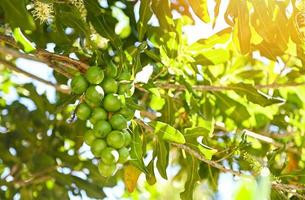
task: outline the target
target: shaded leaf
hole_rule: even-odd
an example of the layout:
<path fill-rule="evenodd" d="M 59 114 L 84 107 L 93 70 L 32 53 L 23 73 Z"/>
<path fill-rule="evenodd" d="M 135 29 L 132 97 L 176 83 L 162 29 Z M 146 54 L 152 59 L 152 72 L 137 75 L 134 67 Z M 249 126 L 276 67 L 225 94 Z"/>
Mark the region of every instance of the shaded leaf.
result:
<path fill-rule="evenodd" d="M 246 107 L 237 101 L 231 98 L 224 94 L 219 92 L 216 92 L 214 93 L 217 98 L 217 102 L 216 100 L 217 105 L 221 111 L 222 112 L 226 113 L 224 114 L 226 115 L 233 119 L 237 122 L 241 122 L 249 118 L 250 116 L 250 115 Z"/>
<path fill-rule="evenodd" d="M 229 86 L 233 87 L 235 92 L 242 96 L 246 96 L 246 97 L 248 100 L 249 101 L 262 106 L 267 106 L 278 103 L 283 103 L 284 101 L 283 99 L 271 97 L 264 94 L 265 93 L 260 92 L 253 86 L 249 84 L 239 83 L 237 84 L 232 84 Z"/>
<path fill-rule="evenodd" d="M 156 150 L 155 148 L 157 159 L 157 164 L 156 162 L 157 168 L 161 176 L 165 179 L 167 179 L 167 174 L 166 169 L 168 165 L 169 161 L 169 144 L 162 141 L 158 141 L 156 145 Z"/>
<path fill-rule="evenodd" d="M 135 128 L 137 129 L 134 129 L 132 136 L 131 148 L 130 153 L 130 159 L 131 157 L 130 163 L 137 167 L 137 168 L 142 170 L 143 172 L 148 173 L 145 167 L 143 160 L 143 159 L 142 140 L 141 140 L 139 132 L 139 128 Z"/>
<path fill-rule="evenodd" d="M 147 24 L 149 20 L 152 16 L 151 5 L 152 0 L 142 0 L 140 4 L 139 19 L 138 24 L 137 22 L 138 37 L 139 41 L 142 41 L 147 29 Z"/>
<path fill-rule="evenodd" d="M 196 183 L 200 178 L 198 172 L 199 162 L 195 157 L 191 156 L 187 156 L 188 167 L 187 174 L 188 175 L 187 180 L 184 187 L 184 191 L 180 194 L 181 199 L 184 200 L 192 200 L 193 198 L 193 191 L 195 188 Z"/>
<path fill-rule="evenodd" d="M 33 18 L 28 12 L 26 9 L 26 5 L 24 0 L 1 0 L 0 5 L 3 9 L 4 10 L 6 19 L 10 24 L 12 28 L 16 28 L 19 27 L 24 30 L 34 30 L 35 28 L 35 24 Z"/>

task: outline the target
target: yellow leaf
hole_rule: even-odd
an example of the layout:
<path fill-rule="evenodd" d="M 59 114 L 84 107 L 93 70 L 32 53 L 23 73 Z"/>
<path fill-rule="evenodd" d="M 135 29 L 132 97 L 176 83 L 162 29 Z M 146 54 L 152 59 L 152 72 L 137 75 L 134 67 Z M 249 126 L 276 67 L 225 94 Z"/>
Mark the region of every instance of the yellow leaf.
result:
<path fill-rule="evenodd" d="M 124 179 L 125 185 L 127 189 L 130 193 L 134 191 L 135 187 L 136 187 L 139 176 L 141 173 L 141 171 L 137 169 L 137 168 L 132 165 L 127 165 L 124 169 Z"/>

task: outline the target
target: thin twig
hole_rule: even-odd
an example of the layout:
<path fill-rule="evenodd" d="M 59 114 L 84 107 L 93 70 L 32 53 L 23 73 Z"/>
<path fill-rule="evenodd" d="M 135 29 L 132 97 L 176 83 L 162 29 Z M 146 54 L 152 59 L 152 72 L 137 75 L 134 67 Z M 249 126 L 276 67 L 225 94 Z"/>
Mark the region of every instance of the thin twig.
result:
<path fill-rule="evenodd" d="M 57 169 L 58 166 L 52 166 L 36 173 L 32 174 L 32 176 L 27 179 L 19 179 L 11 181 L 12 184 L 18 185 L 22 187 L 22 186 L 26 186 L 31 184 L 35 184 L 39 183 L 44 182 L 49 179 L 53 177 L 49 175 L 48 174 Z"/>
<path fill-rule="evenodd" d="M 173 145 L 180 149 L 184 149 L 183 150 L 197 158 L 197 159 L 202 161 L 211 166 L 218 169 L 223 172 L 228 172 L 234 175 L 239 176 L 241 175 L 241 172 L 232 170 L 233 169 L 226 168 L 222 165 L 215 161 L 212 161 L 207 159 L 202 155 L 196 151 L 189 147 L 183 144 L 171 143 Z"/>

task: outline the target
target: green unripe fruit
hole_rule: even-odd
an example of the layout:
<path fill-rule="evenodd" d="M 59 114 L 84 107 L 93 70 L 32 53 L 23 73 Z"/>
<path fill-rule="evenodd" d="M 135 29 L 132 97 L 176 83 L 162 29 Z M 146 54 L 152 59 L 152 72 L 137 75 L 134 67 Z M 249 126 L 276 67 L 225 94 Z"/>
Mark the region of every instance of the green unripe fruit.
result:
<path fill-rule="evenodd" d="M 108 145 L 117 149 L 118 149 L 123 147 L 125 143 L 125 138 L 123 132 L 119 131 L 113 131 L 109 133 L 106 139 Z"/>
<path fill-rule="evenodd" d="M 104 92 L 102 88 L 103 87 L 97 86 L 90 86 L 87 90 L 85 95 L 85 99 L 96 104 L 100 103 L 104 97 Z"/>
<path fill-rule="evenodd" d="M 102 108 L 98 107 L 99 108 L 95 108 L 92 113 L 90 120 L 90 122 L 94 124 L 98 121 L 102 120 L 106 120 L 107 119 L 107 115 L 108 115 L 106 111 Z"/>
<path fill-rule="evenodd" d="M 123 132 L 125 140 L 124 146 L 127 147 L 125 146 L 129 146 L 132 140 L 131 134 L 127 131 L 125 129 Z"/>
<path fill-rule="evenodd" d="M 100 106 L 102 102 L 92 102 L 90 99 L 86 98 L 85 97 L 85 102 L 90 106 L 88 107 L 94 108 L 92 109 L 96 108 Z"/>
<path fill-rule="evenodd" d="M 100 174 L 105 177 L 109 177 L 113 175 L 116 169 L 116 164 L 112 164 L 108 165 L 102 162 L 101 161 L 98 165 L 98 169 Z"/>
<path fill-rule="evenodd" d="M 134 116 L 134 111 L 125 107 L 126 108 L 122 108 L 119 112 L 119 114 L 123 115 L 127 120 L 129 120 L 133 118 Z"/>
<path fill-rule="evenodd" d="M 96 139 L 92 144 L 91 148 L 91 152 L 92 152 L 94 156 L 98 157 L 102 157 L 101 156 L 103 149 L 105 149 L 107 146 L 106 142 L 102 139 Z"/>
<path fill-rule="evenodd" d="M 99 84 L 103 81 L 104 77 L 104 73 L 102 69 L 101 68 L 97 66 L 92 66 L 94 67 L 90 67 L 87 71 L 85 75 L 85 76 L 89 83 L 94 84 Z"/>
<path fill-rule="evenodd" d="M 96 139 L 94 133 L 94 131 L 90 129 L 86 131 L 84 135 L 84 141 L 87 145 L 91 146 L 92 144 Z"/>
<path fill-rule="evenodd" d="M 80 119 L 82 120 L 86 120 L 90 117 L 91 113 L 91 110 L 89 106 L 85 103 L 81 103 L 78 107 L 76 112 L 76 116 Z"/>
<path fill-rule="evenodd" d="M 110 112 L 114 112 L 118 111 L 121 107 L 121 103 L 118 97 L 113 94 L 109 94 L 104 98 L 103 103 L 103 105 L 104 109 Z"/>
<path fill-rule="evenodd" d="M 103 138 L 107 136 L 112 130 L 111 126 L 108 122 L 104 120 L 100 120 L 99 122 L 98 120 L 94 126 L 94 130 L 95 136 L 99 138 Z"/>
<path fill-rule="evenodd" d="M 110 123 L 113 129 L 117 130 L 121 130 L 126 128 L 127 126 L 127 121 L 124 117 L 123 115 L 119 114 L 115 114 L 111 117 L 110 122 Z"/>
<path fill-rule="evenodd" d="M 107 78 L 102 82 L 102 86 L 106 94 L 112 93 L 116 93 L 118 90 L 118 83 L 112 78 Z"/>
<path fill-rule="evenodd" d="M 117 76 L 117 67 L 112 63 L 110 63 L 105 69 L 105 75 L 106 77 L 110 77 L 113 78 Z"/>
<path fill-rule="evenodd" d="M 118 153 L 119 151 L 119 158 L 118 162 L 121 163 L 126 163 L 124 162 L 128 161 L 129 157 L 129 151 L 126 147 L 122 147 L 124 148 L 119 149 Z"/>
<path fill-rule="evenodd" d="M 109 165 L 111 164 L 115 164 L 118 160 L 119 156 L 118 151 L 110 147 L 106 147 L 106 148 L 102 150 L 101 155 L 102 162 Z"/>
<path fill-rule="evenodd" d="M 81 94 L 86 91 L 87 87 L 88 87 L 88 83 L 84 77 L 80 75 L 78 75 L 74 77 L 71 82 L 71 89 L 73 93 L 77 94 Z"/>

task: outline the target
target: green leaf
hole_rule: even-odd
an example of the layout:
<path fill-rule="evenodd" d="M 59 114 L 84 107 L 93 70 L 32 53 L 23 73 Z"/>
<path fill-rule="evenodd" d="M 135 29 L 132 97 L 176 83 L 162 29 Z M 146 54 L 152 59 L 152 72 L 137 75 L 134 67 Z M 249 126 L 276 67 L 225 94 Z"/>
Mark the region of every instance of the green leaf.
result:
<path fill-rule="evenodd" d="M 202 51 L 202 49 L 212 48 L 213 47 L 217 44 L 223 44 L 227 42 L 231 37 L 232 29 L 233 28 L 229 27 L 218 32 L 206 39 L 200 39 L 188 47 L 186 49 L 192 53 L 196 53 Z"/>
<path fill-rule="evenodd" d="M 174 123 L 176 118 L 175 115 L 176 112 L 178 107 L 182 105 L 178 105 L 177 102 L 174 102 L 173 98 L 167 95 L 163 98 L 165 98 L 165 102 L 166 102 L 161 111 L 158 111 L 162 113 L 162 117 L 161 115 L 160 120 L 161 121 L 168 124 L 172 124 Z"/>
<path fill-rule="evenodd" d="M 206 159 L 211 160 L 214 154 L 218 152 L 217 151 L 216 149 L 210 149 L 205 147 L 200 144 L 198 144 L 197 147 L 198 150 L 203 154 Z"/>
<path fill-rule="evenodd" d="M 24 36 L 20 28 L 15 28 L 13 32 L 14 38 L 18 43 L 22 44 L 23 48 L 23 50 L 27 53 L 34 52 L 32 51 L 36 50 L 35 46 Z"/>
<path fill-rule="evenodd" d="M 139 41 L 142 41 L 147 30 L 147 27 L 149 19 L 152 17 L 151 4 L 152 0 L 142 0 L 140 4 L 139 19 L 138 24 L 137 22 L 138 37 Z"/>
<path fill-rule="evenodd" d="M 187 156 L 187 161 L 189 168 L 188 166 L 187 175 L 188 175 L 187 180 L 184 187 L 184 191 L 180 194 L 181 199 L 184 200 L 192 200 L 193 198 L 193 190 L 195 189 L 196 183 L 200 178 L 198 173 L 199 161 L 195 157 L 191 156 Z"/>
<path fill-rule="evenodd" d="M 195 62 L 196 64 L 207 65 L 215 65 L 227 62 L 229 60 L 230 56 L 229 52 L 227 50 L 221 49 L 209 49 L 211 50 L 200 52 L 195 58 Z"/>
<path fill-rule="evenodd" d="M 157 141 L 156 148 L 157 163 L 156 162 L 157 168 L 161 176 L 165 179 L 167 179 L 167 174 L 166 169 L 168 165 L 169 161 L 169 144 L 162 141 Z"/>
<path fill-rule="evenodd" d="M 210 20 L 209 14 L 208 11 L 207 0 L 189 0 L 190 5 L 192 8 L 194 12 L 201 20 L 205 22 L 209 22 Z"/>
<path fill-rule="evenodd" d="M 109 13 L 105 13 L 105 11 L 101 9 L 97 1 L 93 0 L 85 0 L 85 5 L 88 11 L 87 16 L 88 19 L 94 27 L 97 32 L 102 36 L 110 40 L 110 42 L 118 49 L 122 48 L 121 47 L 121 41 L 119 37 L 115 34 L 115 26 L 117 22 Z"/>
<path fill-rule="evenodd" d="M 56 16 L 57 20 L 62 24 L 60 25 L 64 25 L 68 27 L 74 28 L 74 30 L 86 36 L 87 39 L 90 39 L 90 30 L 88 26 L 83 20 L 80 15 L 79 11 L 76 9 L 72 9 L 68 11 L 64 11 L 60 9 L 60 5 L 57 9 L 58 14 Z"/>
<path fill-rule="evenodd" d="M 0 5 L 3 9 L 5 13 L 6 20 L 8 21 L 12 28 L 16 28 L 19 27 L 24 30 L 35 30 L 35 24 L 32 16 L 30 15 L 26 9 L 26 5 L 24 0 L 1 0 Z"/>
<path fill-rule="evenodd" d="M 158 121 L 154 121 L 156 122 L 152 122 L 148 123 L 154 128 L 154 133 L 158 135 L 159 138 L 169 142 L 173 142 L 181 144 L 183 144 L 185 143 L 185 139 L 182 133 L 173 127 L 165 123 Z"/>
<path fill-rule="evenodd" d="M 131 148 L 130 154 L 131 162 L 130 160 L 131 164 L 132 164 L 145 173 L 148 173 L 144 164 L 143 157 L 142 140 L 141 141 L 138 125 L 133 131 L 132 137 Z"/>
<path fill-rule="evenodd" d="M 284 100 L 279 98 L 276 98 L 268 96 L 263 93 L 258 91 L 255 87 L 249 84 L 239 83 L 235 84 L 231 84 L 230 87 L 233 87 L 235 92 L 240 95 L 246 97 L 248 101 L 258 104 L 262 106 L 268 106 L 273 104 L 282 103 L 284 102 Z"/>
<path fill-rule="evenodd" d="M 160 93 L 158 89 L 156 88 L 150 88 L 149 90 L 152 94 L 151 99 L 149 104 L 151 108 L 157 111 L 162 109 L 165 104 L 165 100 L 162 98 Z"/>
<path fill-rule="evenodd" d="M 216 100 L 217 105 L 215 106 L 219 107 L 220 111 L 224 113 L 226 115 L 233 119 L 237 122 L 242 122 L 250 117 L 250 115 L 246 107 L 237 101 L 231 98 L 224 94 L 219 92 L 216 92 L 214 93 L 217 98 L 217 102 Z"/>
<path fill-rule="evenodd" d="M 187 128 L 186 127 L 184 136 L 187 137 L 194 137 L 203 136 L 208 137 L 211 131 L 211 127 L 195 127 L 193 128 Z"/>

